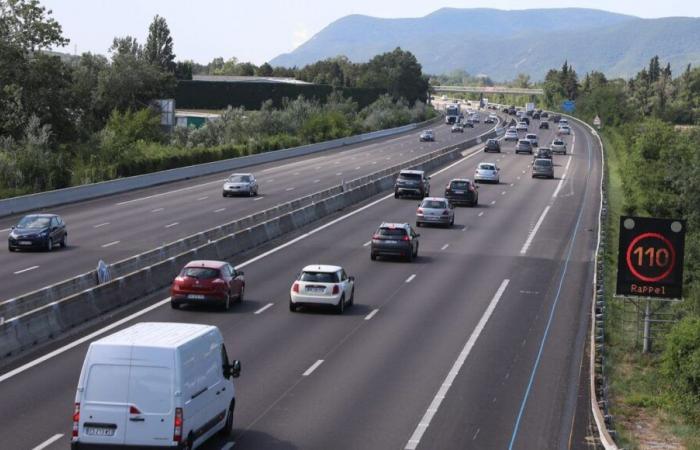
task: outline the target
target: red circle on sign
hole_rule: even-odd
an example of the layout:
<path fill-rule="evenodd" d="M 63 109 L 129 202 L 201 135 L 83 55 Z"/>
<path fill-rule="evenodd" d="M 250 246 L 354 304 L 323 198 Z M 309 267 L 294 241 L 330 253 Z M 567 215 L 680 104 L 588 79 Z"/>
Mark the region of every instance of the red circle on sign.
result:
<path fill-rule="evenodd" d="M 652 283 L 660 281 L 667 277 L 673 270 L 675 266 L 676 258 L 675 249 L 669 240 L 663 235 L 658 233 L 648 232 L 649 233 L 644 233 L 634 238 L 629 245 L 626 254 L 626 259 L 627 265 L 634 276 L 643 281 Z M 668 269 L 660 275 L 655 277 L 648 277 L 643 275 L 638 272 L 632 263 L 631 256 L 635 245 L 640 241 L 648 238 L 655 238 L 662 241 L 670 251 L 671 257 L 671 262 Z"/>

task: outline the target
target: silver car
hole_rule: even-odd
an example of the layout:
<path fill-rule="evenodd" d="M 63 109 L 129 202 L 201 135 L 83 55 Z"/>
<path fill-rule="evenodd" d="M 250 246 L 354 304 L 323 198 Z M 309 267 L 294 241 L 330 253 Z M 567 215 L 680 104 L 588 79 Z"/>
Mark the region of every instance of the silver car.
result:
<path fill-rule="evenodd" d="M 558 130 L 558 134 L 561 135 L 569 135 L 571 134 L 571 130 L 569 126 L 567 125 L 560 125 Z"/>
<path fill-rule="evenodd" d="M 529 133 L 528 135 L 527 133 L 525 139 L 528 139 L 531 143 L 532 147 L 538 147 L 538 138 L 536 134 Z"/>
<path fill-rule="evenodd" d="M 482 162 L 477 166 L 474 177 L 474 181 L 478 183 L 481 182 L 487 182 L 499 184 L 500 180 L 500 170 L 495 163 L 486 162 Z"/>
<path fill-rule="evenodd" d="M 223 186 L 222 196 L 225 197 L 237 195 L 256 196 L 258 195 L 258 184 L 253 174 L 251 173 L 234 173 L 228 177 Z"/>
<path fill-rule="evenodd" d="M 528 131 L 528 126 L 526 122 L 522 121 L 517 124 L 516 129 L 518 131 Z"/>
<path fill-rule="evenodd" d="M 566 143 L 561 139 L 558 138 L 553 140 L 552 144 L 550 146 L 552 153 L 561 154 L 567 154 L 567 150 Z"/>
<path fill-rule="evenodd" d="M 425 224 L 434 224 L 446 226 L 448 227 L 454 225 L 454 208 L 446 198 L 438 197 L 427 197 L 420 203 L 416 213 L 416 226 L 419 227 Z"/>
<path fill-rule="evenodd" d="M 535 159 L 532 166 L 532 178 L 541 177 L 550 178 L 554 178 L 554 174 L 553 163 L 551 159 L 546 159 L 542 158 L 540 159 Z"/>
<path fill-rule="evenodd" d="M 509 140 L 517 141 L 518 139 L 518 131 L 513 128 L 511 128 L 506 131 L 504 139 L 506 141 L 511 141 Z"/>

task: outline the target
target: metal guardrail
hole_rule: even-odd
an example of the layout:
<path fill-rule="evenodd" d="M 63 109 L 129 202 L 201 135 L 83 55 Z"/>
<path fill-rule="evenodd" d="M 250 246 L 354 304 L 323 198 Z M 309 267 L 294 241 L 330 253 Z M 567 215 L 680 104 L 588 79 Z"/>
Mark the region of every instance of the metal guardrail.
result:
<path fill-rule="evenodd" d="M 521 95 L 543 95 L 544 93 L 543 89 L 533 88 L 515 88 L 492 86 L 431 86 L 431 91 L 436 92 L 458 92 L 481 93 L 487 94 L 490 93 L 510 94 Z"/>

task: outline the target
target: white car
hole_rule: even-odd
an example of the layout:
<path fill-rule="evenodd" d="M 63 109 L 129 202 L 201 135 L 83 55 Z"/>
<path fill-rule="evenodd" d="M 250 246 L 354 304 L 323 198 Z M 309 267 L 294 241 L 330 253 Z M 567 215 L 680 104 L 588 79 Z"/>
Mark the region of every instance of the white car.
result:
<path fill-rule="evenodd" d="M 511 140 L 516 141 L 519 139 L 518 135 L 517 130 L 513 129 L 508 129 L 505 134 L 504 139 L 505 141 L 509 141 Z"/>
<path fill-rule="evenodd" d="M 518 131 L 528 131 L 528 126 L 526 122 L 522 121 L 517 124 L 516 129 Z"/>
<path fill-rule="evenodd" d="M 224 182 L 222 196 L 225 197 L 236 195 L 257 196 L 259 187 L 257 181 L 252 173 L 234 173 L 228 177 L 228 179 Z"/>
<path fill-rule="evenodd" d="M 500 170 L 495 163 L 485 162 L 481 162 L 477 167 L 474 177 L 474 181 L 477 183 L 483 182 L 500 183 Z"/>
<path fill-rule="evenodd" d="M 538 138 L 536 134 L 526 134 L 526 135 L 525 139 L 529 140 L 531 143 L 533 148 L 536 147 L 538 147 Z"/>
<path fill-rule="evenodd" d="M 292 285 L 290 292 L 290 300 L 289 305 L 290 311 L 295 312 L 299 306 L 322 305 L 333 306 L 337 314 L 342 314 L 346 306 L 352 306 L 354 302 L 354 293 L 355 277 L 347 275 L 343 267 L 330 265 L 309 265 L 304 268 Z"/>
<path fill-rule="evenodd" d="M 567 125 L 560 125 L 558 130 L 558 134 L 561 135 L 569 135 L 571 134 L 571 130 L 569 126 Z"/>
<path fill-rule="evenodd" d="M 427 224 L 434 224 L 449 227 L 454 224 L 454 208 L 446 198 L 438 197 L 428 197 L 423 199 L 416 212 L 416 227 Z"/>
<path fill-rule="evenodd" d="M 567 149 L 566 144 L 562 139 L 556 138 L 555 138 L 550 146 L 552 153 L 562 154 L 566 154 L 567 153 Z"/>

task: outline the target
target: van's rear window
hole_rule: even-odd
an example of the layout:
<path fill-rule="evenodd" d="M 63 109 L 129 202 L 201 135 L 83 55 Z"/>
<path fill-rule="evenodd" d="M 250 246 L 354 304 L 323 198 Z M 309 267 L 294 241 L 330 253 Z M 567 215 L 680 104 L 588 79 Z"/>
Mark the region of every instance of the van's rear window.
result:
<path fill-rule="evenodd" d="M 129 366 L 125 365 L 101 364 L 91 365 L 85 388 L 84 399 L 89 402 L 94 402 L 115 403 L 124 404 L 128 402 L 128 394 Z"/>

